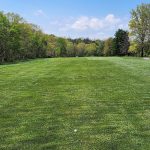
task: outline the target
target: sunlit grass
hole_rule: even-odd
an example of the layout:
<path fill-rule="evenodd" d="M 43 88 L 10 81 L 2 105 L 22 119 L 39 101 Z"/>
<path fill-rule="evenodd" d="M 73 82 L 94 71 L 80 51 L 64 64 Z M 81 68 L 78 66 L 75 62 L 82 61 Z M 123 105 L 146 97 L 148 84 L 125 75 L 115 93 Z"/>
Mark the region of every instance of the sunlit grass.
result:
<path fill-rule="evenodd" d="M 121 58 L 117 57 L 111 58 L 105 58 L 92 57 L 88 58 L 67 58 L 45 59 L 41 59 L 9 65 L 1 65 L 0 68 L 0 149 L 15 149 L 13 150 L 28 149 L 56 149 L 67 150 L 74 149 L 89 150 L 93 149 L 108 150 L 148 150 L 150 146 L 150 92 L 150 61 L 139 58 Z"/>

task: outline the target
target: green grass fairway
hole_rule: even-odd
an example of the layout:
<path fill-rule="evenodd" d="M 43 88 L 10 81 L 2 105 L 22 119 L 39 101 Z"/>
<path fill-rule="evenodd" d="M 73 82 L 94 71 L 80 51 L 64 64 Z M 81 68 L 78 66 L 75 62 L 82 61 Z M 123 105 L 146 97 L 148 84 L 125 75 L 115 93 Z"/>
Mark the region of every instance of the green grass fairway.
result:
<path fill-rule="evenodd" d="M 15 64 L 1 65 L 0 68 L 0 150 L 46 150 L 44 149 L 53 150 L 150 150 L 150 60 L 145 60 L 141 58 L 121 58 L 117 57 L 111 58 L 104 58 L 92 57 L 90 58 L 66 58 L 44 59 L 39 59 Z"/>

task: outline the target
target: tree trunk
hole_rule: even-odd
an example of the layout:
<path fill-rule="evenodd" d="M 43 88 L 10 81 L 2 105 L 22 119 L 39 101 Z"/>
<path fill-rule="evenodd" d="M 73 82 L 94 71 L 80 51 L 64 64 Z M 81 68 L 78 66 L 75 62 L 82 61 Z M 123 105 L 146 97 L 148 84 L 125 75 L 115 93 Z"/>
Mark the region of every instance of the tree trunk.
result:
<path fill-rule="evenodd" d="M 144 47 L 142 45 L 141 52 L 141 57 L 145 56 L 144 55 Z"/>

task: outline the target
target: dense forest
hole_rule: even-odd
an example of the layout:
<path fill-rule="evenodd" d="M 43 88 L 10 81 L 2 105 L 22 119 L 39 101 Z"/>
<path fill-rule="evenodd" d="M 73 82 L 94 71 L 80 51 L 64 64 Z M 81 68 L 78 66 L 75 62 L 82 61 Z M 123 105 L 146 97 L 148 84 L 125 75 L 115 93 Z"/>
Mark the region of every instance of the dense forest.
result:
<path fill-rule="evenodd" d="M 95 40 L 79 38 L 78 39 L 74 39 L 58 37 L 54 35 L 50 35 L 43 33 L 41 29 L 37 26 L 33 24 L 28 23 L 21 17 L 17 14 L 0 12 L 0 63 L 8 62 L 12 62 L 18 60 L 32 59 L 36 58 L 57 57 L 72 57 L 95 56 L 124 56 L 128 55 L 137 56 L 150 56 L 150 4 L 143 4 L 134 9 L 131 13 L 131 20 L 129 24 L 130 31 L 125 31 L 121 29 L 118 29 L 113 37 L 111 37 L 105 40 Z"/>

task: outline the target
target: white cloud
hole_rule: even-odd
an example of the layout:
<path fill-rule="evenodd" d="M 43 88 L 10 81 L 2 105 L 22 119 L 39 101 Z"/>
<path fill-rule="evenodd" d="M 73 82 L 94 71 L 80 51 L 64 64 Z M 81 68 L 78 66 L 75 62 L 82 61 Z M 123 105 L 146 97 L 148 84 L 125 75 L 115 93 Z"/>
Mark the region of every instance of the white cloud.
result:
<path fill-rule="evenodd" d="M 128 30 L 128 22 L 127 22 L 123 24 L 119 24 L 118 28 Z"/>
<path fill-rule="evenodd" d="M 79 30 L 85 30 L 89 28 L 94 29 L 102 28 L 103 27 L 103 23 L 102 20 L 101 20 L 97 18 L 90 18 L 86 16 L 85 16 L 78 18 L 71 26 L 72 29 Z"/>
<path fill-rule="evenodd" d="M 79 19 L 74 22 L 71 26 L 73 29 L 82 30 L 84 30 L 88 28 L 88 26 L 89 18 L 87 17 L 80 17 Z"/>
<path fill-rule="evenodd" d="M 96 29 L 101 29 L 111 27 L 117 25 L 121 22 L 121 19 L 116 17 L 112 14 L 108 14 L 105 18 L 99 19 L 100 18 L 90 17 L 84 16 L 79 18 L 71 25 L 72 29 L 79 30 L 93 29 L 98 30 Z"/>
<path fill-rule="evenodd" d="M 120 23 L 121 19 L 116 17 L 112 14 L 108 14 L 105 18 L 105 22 L 108 23 L 112 24 L 116 24 Z"/>
<path fill-rule="evenodd" d="M 89 21 L 89 26 L 90 28 L 95 29 L 102 28 L 103 27 L 103 23 L 102 20 L 101 20 L 97 18 L 91 18 L 90 23 Z"/>
<path fill-rule="evenodd" d="M 42 17 L 47 17 L 46 13 L 42 10 L 40 9 L 38 10 L 34 13 L 35 16 Z"/>
<path fill-rule="evenodd" d="M 49 33 L 52 33 L 57 35 L 60 36 L 65 36 L 74 38 L 81 37 L 88 37 L 93 39 L 95 38 L 106 39 L 106 38 L 114 36 L 115 33 L 117 29 L 121 28 L 122 29 L 128 29 L 128 22 L 129 18 L 123 17 L 121 18 L 117 17 L 113 14 L 109 14 L 102 18 L 95 17 L 83 16 L 82 16 L 78 18 L 69 17 L 67 18 L 60 18 L 56 20 L 55 19 L 50 21 L 49 24 L 48 28 L 45 30 Z"/>

